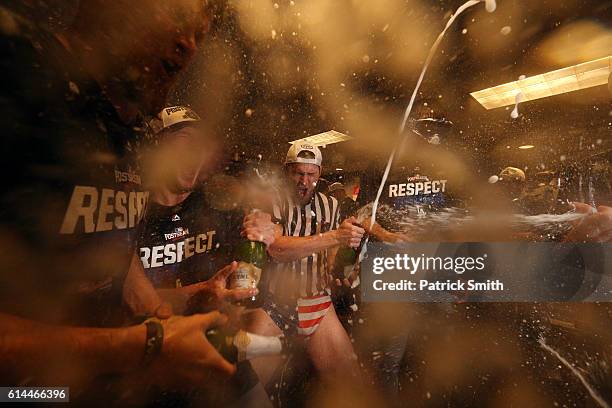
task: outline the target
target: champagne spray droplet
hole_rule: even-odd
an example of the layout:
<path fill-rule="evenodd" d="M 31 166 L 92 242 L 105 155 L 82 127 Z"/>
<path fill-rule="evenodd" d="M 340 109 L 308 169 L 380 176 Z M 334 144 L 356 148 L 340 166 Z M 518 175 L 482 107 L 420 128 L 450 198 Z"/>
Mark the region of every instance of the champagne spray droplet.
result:
<path fill-rule="evenodd" d="M 518 118 L 519 115 L 518 108 L 519 103 L 521 102 L 524 96 L 525 95 L 521 92 L 518 92 L 515 97 L 515 106 L 510 115 L 512 117 L 511 118 L 515 119 Z"/>
<path fill-rule="evenodd" d="M 399 134 L 402 135 L 398 144 L 392 151 L 390 155 L 380 184 L 373 205 L 372 210 L 371 225 L 374 225 L 376 221 L 376 214 L 384 186 L 388 178 L 389 173 L 397 152 L 402 151 L 403 145 L 407 138 L 404 134 L 405 128 L 419 89 L 429 65 L 432 60 L 434 55 L 446 32 L 459 15 L 469 8 L 482 2 L 482 0 L 469 0 L 459 7 L 447 22 L 444 28 L 434 42 L 428 54 L 408 104 L 405 110 L 404 115 L 399 130 Z M 366 237 L 359 255 L 359 263 L 363 260 L 367 251 L 367 244 L 370 238 Z M 496 8 L 496 4 L 494 0 L 485 0 L 485 6 L 489 12 L 493 12 Z"/>
<path fill-rule="evenodd" d="M 548 345 L 545 340 L 541 335 L 538 339 L 540 346 L 547 351 L 557 358 L 565 367 L 569 369 L 571 373 L 575 375 L 580 381 L 594 401 L 601 407 L 606 408 L 610 408 L 610 406 L 599 394 L 593 387 L 577 369 L 569 362 L 563 357 L 559 353 L 559 352 Z"/>

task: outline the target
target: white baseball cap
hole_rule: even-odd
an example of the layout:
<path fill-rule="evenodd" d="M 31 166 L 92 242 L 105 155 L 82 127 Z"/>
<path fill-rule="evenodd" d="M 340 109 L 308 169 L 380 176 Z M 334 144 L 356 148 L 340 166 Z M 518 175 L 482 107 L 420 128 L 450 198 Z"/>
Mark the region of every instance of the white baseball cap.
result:
<path fill-rule="evenodd" d="M 317 146 L 303 142 L 298 142 L 293 144 L 288 151 L 286 157 L 285 164 L 298 163 L 310 164 L 314 164 L 321 167 L 322 161 L 322 154 L 320 150 Z"/>
<path fill-rule="evenodd" d="M 158 115 L 161 120 L 161 127 L 160 131 L 173 127 L 180 124 L 184 124 L 188 122 L 198 122 L 202 119 L 190 107 L 178 105 L 179 106 L 172 106 L 163 108 L 159 115 Z"/>
<path fill-rule="evenodd" d="M 200 116 L 187 106 L 178 105 L 176 106 L 168 106 L 161 110 L 157 116 L 148 122 L 149 128 L 153 135 L 158 135 L 165 130 L 168 129 L 191 123 L 195 124 L 201 121 Z"/>
<path fill-rule="evenodd" d="M 526 182 L 526 176 L 523 170 L 515 167 L 506 167 L 500 172 L 499 177 L 500 180 L 511 181 Z"/>

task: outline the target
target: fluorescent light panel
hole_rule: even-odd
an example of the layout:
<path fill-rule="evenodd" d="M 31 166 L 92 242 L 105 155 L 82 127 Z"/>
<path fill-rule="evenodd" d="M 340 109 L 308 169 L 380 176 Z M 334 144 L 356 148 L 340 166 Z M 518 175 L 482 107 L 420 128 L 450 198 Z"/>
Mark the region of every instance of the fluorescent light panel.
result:
<path fill-rule="evenodd" d="M 328 145 L 345 141 L 353 139 L 352 137 L 337 131 L 332 130 L 300 139 L 289 142 L 290 144 L 294 144 L 300 142 L 306 142 L 313 145 L 318 146 Z"/>
<path fill-rule="evenodd" d="M 516 103 L 516 95 L 520 92 L 524 93 L 521 102 L 528 101 L 588 88 L 607 84 L 611 70 L 612 56 L 602 58 L 523 79 L 470 93 L 482 106 L 488 109 L 512 105 Z"/>

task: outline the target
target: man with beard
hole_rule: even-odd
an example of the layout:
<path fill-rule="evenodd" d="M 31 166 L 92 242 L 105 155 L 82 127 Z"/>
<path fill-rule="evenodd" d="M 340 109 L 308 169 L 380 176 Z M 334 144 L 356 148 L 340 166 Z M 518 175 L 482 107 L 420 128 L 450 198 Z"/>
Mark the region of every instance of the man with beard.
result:
<path fill-rule="evenodd" d="M 274 206 L 275 238 L 267 251 L 277 264 L 263 273 L 268 273 L 268 290 L 263 307 L 267 313 L 261 313 L 253 320 L 251 330 L 258 333 L 273 335 L 282 332 L 296 341 L 296 334 L 305 340 L 306 351 L 318 374 L 326 382 L 338 381 L 346 375 L 357 375 L 358 368 L 350 340 L 339 321 L 331 301 L 329 287 L 330 259 L 339 246 L 358 247 L 365 230 L 355 224 L 355 218 L 351 217 L 342 222 L 337 199 L 316 191 L 318 180 L 321 174 L 322 154 L 316 146 L 298 142 L 291 147 L 287 154 L 284 168 L 285 182 L 278 203 Z M 270 359 L 252 362 L 264 384 L 274 366 Z M 264 223 L 257 226 L 247 221 L 248 234 L 255 236 Z"/>
<path fill-rule="evenodd" d="M 0 360 L 3 384 L 72 386 L 72 398 L 94 378 L 109 375 L 120 375 L 164 387 L 200 385 L 214 374 L 222 377 L 232 375 L 236 368 L 223 359 L 204 338 L 202 331 L 226 321 L 218 312 L 158 321 L 121 328 L 99 328 L 118 325 L 116 309 L 124 300 L 135 313 L 166 318 L 171 314 L 144 275 L 135 251 L 136 230 L 149 196 L 142 186 L 138 165 L 131 158 L 140 120 L 148 112 L 157 111 L 176 75 L 194 53 L 197 41 L 206 33 L 211 16 L 201 1 L 116 1 L 88 0 L 80 3 L 74 26 L 64 32 L 49 33 L 15 10 L 1 7 L 0 41 L 2 85 L 0 105 L 5 125 L 2 141 L 3 151 L 9 153 L 2 159 L 2 195 L 0 209 L 3 272 L 0 276 Z M 109 393 L 97 394 L 95 402 L 90 395 L 83 398 L 101 405 Z M 23 2 L 23 10 L 36 6 L 38 2 Z"/>

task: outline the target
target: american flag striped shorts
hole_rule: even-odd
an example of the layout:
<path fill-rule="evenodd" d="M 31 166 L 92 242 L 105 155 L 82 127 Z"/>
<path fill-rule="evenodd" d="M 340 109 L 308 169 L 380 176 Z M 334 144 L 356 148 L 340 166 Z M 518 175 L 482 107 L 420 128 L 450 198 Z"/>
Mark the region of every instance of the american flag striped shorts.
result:
<path fill-rule="evenodd" d="M 277 325 L 286 335 L 290 336 L 295 334 L 308 337 L 315 333 L 321 322 L 332 306 L 332 300 L 328 294 L 299 298 L 297 300 L 297 306 L 291 307 L 288 305 L 278 305 L 271 301 L 265 302 L 263 307 Z"/>

